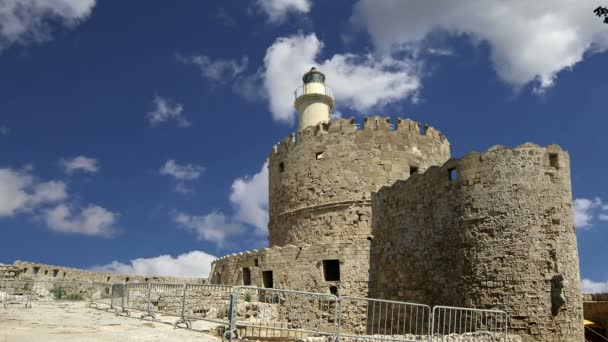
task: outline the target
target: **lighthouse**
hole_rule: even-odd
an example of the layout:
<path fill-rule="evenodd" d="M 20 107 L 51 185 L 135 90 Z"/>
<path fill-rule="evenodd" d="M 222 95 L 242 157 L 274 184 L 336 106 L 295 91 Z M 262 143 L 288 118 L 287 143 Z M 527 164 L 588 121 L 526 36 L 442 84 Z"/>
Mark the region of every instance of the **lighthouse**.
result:
<path fill-rule="evenodd" d="M 334 99 L 330 89 L 325 83 L 325 75 L 314 67 L 302 76 L 303 85 L 296 89 L 295 96 L 294 106 L 299 115 L 299 122 L 298 131 L 307 127 L 316 125 L 321 122 L 328 122 L 330 119 L 330 114 L 334 104 Z"/>

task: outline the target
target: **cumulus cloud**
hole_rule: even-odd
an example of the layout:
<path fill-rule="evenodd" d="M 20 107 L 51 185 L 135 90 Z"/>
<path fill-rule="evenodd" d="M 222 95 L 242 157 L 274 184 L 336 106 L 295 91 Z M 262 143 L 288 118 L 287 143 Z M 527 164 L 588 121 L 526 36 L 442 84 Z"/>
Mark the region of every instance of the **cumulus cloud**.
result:
<path fill-rule="evenodd" d="M 176 212 L 172 213 L 172 218 L 177 224 L 186 229 L 197 234 L 198 239 L 209 241 L 215 243 L 219 246 L 223 246 L 225 240 L 227 236 L 242 234 L 246 228 L 238 223 L 233 221 L 223 213 L 218 211 L 214 211 L 206 215 L 199 216 L 191 215 L 181 212 Z"/>
<path fill-rule="evenodd" d="M 0 3 L 0 50 L 9 46 L 14 43 L 22 44 L 26 44 L 30 42 L 39 42 L 51 40 L 51 27 L 50 23 L 59 23 L 65 26 L 71 27 L 76 25 L 87 18 L 91 13 L 96 1 L 92 0 L 2 0 Z"/>
<path fill-rule="evenodd" d="M 326 60 L 318 60 L 318 56 L 323 47 L 323 43 L 319 40 L 315 34 L 303 35 L 299 34 L 294 36 L 278 38 L 267 50 L 264 60 L 265 67 L 264 84 L 269 100 L 270 109 L 275 120 L 289 123 L 293 122 L 295 112 L 293 106 L 293 92 L 301 83 L 302 74 L 314 65 L 328 76 L 328 84 L 332 89 L 338 106 L 348 107 L 359 111 L 363 111 L 392 102 L 402 100 L 411 96 L 415 96 L 420 85 L 418 64 L 410 60 L 397 60 L 388 56 L 379 57 L 373 55 L 337 54 Z"/>
<path fill-rule="evenodd" d="M 590 199 L 586 198 L 577 198 L 573 200 L 574 222 L 576 228 L 586 229 L 590 229 L 596 219 L 608 221 L 608 205 L 603 205 L 602 200 L 598 197 Z"/>
<path fill-rule="evenodd" d="M 67 198 L 66 184 L 59 181 L 54 181 L 42 182 L 38 180 L 27 170 L 16 170 L 8 168 L 0 168 L 0 218 L 5 217 L 11 217 L 21 212 L 29 212 L 41 205 L 61 201 Z"/>
<path fill-rule="evenodd" d="M 187 164 L 181 165 L 177 163 L 172 159 L 168 159 L 165 163 L 161 168 L 159 172 L 162 175 L 166 175 L 172 177 L 176 183 L 174 189 L 177 192 L 184 193 L 188 193 L 193 191 L 190 182 L 199 178 L 204 171 L 204 167 L 197 165 L 191 164 Z"/>
<path fill-rule="evenodd" d="M 177 54 L 177 60 L 185 64 L 189 64 L 197 66 L 199 68 L 201 76 L 206 79 L 214 82 L 223 83 L 227 83 L 233 80 L 237 76 L 247 69 L 248 59 L 246 56 L 242 57 L 240 62 L 236 60 L 225 60 L 221 59 L 213 60 L 205 55 L 200 55 L 184 56 L 180 54 Z"/>
<path fill-rule="evenodd" d="M 485 42 L 490 46 L 491 58 L 498 76 L 505 81 L 517 87 L 534 82 L 537 90 L 542 90 L 552 85 L 557 75 L 561 70 L 568 69 L 583 60 L 586 53 L 605 51 L 608 47 L 608 34 L 605 27 L 601 22 L 590 17 L 591 7 L 576 0 L 548 0 L 534 1 L 520 0 L 506 1 L 492 0 L 486 1 L 472 0 L 456 1 L 444 0 L 422 1 L 380 0 L 360 0 L 356 6 L 353 21 L 364 27 L 369 33 L 376 47 L 385 54 L 419 47 L 432 32 L 445 32 L 456 35 L 465 34 L 474 42 Z"/>
<path fill-rule="evenodd" d="M 98 162 L 96 159 L 87 157 L 82 155 L 69 159 L 64 159 L 66 158 L 60 160 L 60 164 L 64 169 L 66 173 L 70 174 L 79 171 L 91 173 L 96 173 L 99 169 Z"/>
<path fill-rule="evenodd" d="M 155 109 L 147 113 L 147 117 L 150 124 L 154 126 L 171 120 L 175 121 L 178 127 L 185 128 L 191 126 L 191 123 L 187 120 L 183 114 L 183 105 L 179 103 L 172 104 L 169 100 L 157 95 L 156 94 L 154 101 Z"/>
<path fill-rule="evenodd" d="M 48 181 L 44 182 L 32 175 L 31 168 L 16 170 L 8 168 L 0 168 L 0 218 L 13 217 L 18 214 L 25 213 L 37 219 L 41 219 L 51 230 L 64 233 L 110 237 L 115 231 L 114 224 L 118 218 L 117 214 L 97 205 L 90 204 L 84 208 L 77 208 L 69 203 L 69 197 L 66 184 L 60 181 Z"/>
<path fill-rule="evenodd" d="M 608 293 L 608 281 L 604 282 L 596 282 L 589 279 L 583 279 L 582 282 L 582 292 L 584 293 L 591 294 L 604 293 Z"/>
<path fill-rule="evenodd" d="M 268 220 L 268 164 L 266 161 L 260 171 L 252 176 L 246 176 L 235 180 L 232 185 L 232 191 L 230 195 L 230 200 L 234 207 L 236 212 L 234 218 L 236 221 L 254 226 L 259 234 L 263 235 L 267 234 Z"/>
<path fill-rule="evenodd" d="M 213 211 L 205 215 L 192 215 L 177 211 L 171 213 L 172 219 L 180 226 L 197 234 L 199 239 L 209 241 L 222 246 L 227 237 L 243 234 L 247 231 L 249 226 L 254 227 L 256 235 L 261 237 L 267 235 L 268 213 L 268 186 L 267 161 L 258 173 L 237 178 L 233 182 L 229 198 L 233 208 L 232 216 L 220 211 Z"/>
<path fill-rule="evenodd" d="M 216 257 L 202 251 L 193 251 L 173 257 L 170 255 L 162 255 L 150 258 L 138 258 L 125 263 L 114 261 L 108 264 L 99 266 L 95 266 L 91 268 L 92 271 L 128 275 L 158 276 L 177 277 L 206 278 L 210 272 L 211 263 Z"/>
<path fill-rule="evenodd" d="M 305 14 L 310 12 L 312 6 L 310 0 L 257 0 L 256 5 L 267 17 L 270 22 L 277 23 L 284 21 L 287 17 L 289 13 L 303 13 Z"/>
<path fill-rule="evenodd" d="M 72 234 L 78 234 L 90 236 L 94 236 L 111 237 L 116 231 L 114 225 L 118 219 L 118 215 L 102 207 L 95 205 L 90 205 L 79 210 L 75 210 L 66 204 L 61 204 L 51 209 L 44 210 L 43 215 L 45 221 L 48 227 L 57 232 Z"/>

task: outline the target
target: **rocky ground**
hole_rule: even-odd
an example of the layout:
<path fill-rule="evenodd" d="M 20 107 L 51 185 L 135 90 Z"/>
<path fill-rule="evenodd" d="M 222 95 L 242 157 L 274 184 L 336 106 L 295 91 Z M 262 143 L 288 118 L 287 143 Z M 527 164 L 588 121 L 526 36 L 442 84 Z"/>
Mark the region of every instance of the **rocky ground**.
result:
<path fill-rule="evenodd" d="M 165 342 L 182 341 L 211 341 L 216 342 L 221 339 L 216 336 L 217 324 L 200 321 L 193 322 L 192 330 L 182 329 L 174 329 L 172 324 L 177 318 L 157 316 L 158 321 L 152 322 L 149 318 L 144 320 L 133 317 L 139 317 L 141 313 L 134 312 L 130 317 L 116 316 L 112 311 L 90 308 L 85 302 L 69 303 L 41 304 L 34 302 L 32 309 L 26 309 L 21 305 L 9 305 L 7 309 L 0 307 L 0 342 L 32 341 L 57 342 L 89 342 L 123 341 L 127 342 L 144 341 L 161 341 Z"/>

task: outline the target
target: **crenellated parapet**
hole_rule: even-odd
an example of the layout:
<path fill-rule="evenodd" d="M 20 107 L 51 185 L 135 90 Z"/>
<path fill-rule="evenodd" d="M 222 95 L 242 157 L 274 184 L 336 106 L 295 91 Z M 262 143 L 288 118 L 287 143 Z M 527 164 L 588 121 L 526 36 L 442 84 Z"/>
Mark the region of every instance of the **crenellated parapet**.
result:
<path fill-rule="evenodd" d="M 356 124 L 354 119 L 338 119 L 308 127 L 285 138 L 274 147 L 269 157 L 269 182 L 270 244 L 280 246 L 291 243 L 310 243 L 316 241 L 341 241 L 354 238 L 365 239 L 370 232 L 371 212 L 371 193 L 400 179 L 407 179 L 411 174 L 422 172 L 432 165 L 440 165 L 450 158 L 449 142 L 439 131 L 427 126 L 421 131 L 419 122 L 399 118 L 393 123 L 389 117 L 371 116 L 364 118 L 362 125 Z"/>
<path fill-rule="evenodd" d="M 527 142 L 512 149 L 497 145 L 482 153 L 472 152 L 459 159 L 450 159 L 442 165 L 429 167 L 425 172 L 380 189 L 372 199 L 374 260 L 376 270 L 391 270 L 390 274 L 379 272 L 372 276 L 372 295 L 388 299 L 420 302 L 432 305 L 445 305 L 506 310 L 513 319 L 509 330 L 526 337 L 526 341 L 582 341 L 580 281 L 576 240 L 573 217 L 569 154 L 556 145 L 542 147 Z"/>

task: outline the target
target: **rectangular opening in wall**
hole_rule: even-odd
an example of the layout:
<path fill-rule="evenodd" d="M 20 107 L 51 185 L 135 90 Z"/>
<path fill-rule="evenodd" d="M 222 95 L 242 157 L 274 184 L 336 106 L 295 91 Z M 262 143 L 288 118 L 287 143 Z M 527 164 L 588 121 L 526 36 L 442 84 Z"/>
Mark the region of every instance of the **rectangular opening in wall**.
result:
<path fill-rule="evenodd" d="M 254 266 L 259 266 L 259 259 L 255 258 L 254 261 Z"/>
<path fill-rule="evenodd" d="M 48 275 L 48 270 L 44 270 L 44 274 L 45 276 Z"/>
<path fill-rule="evenodd" d="M 450 181 L 453 181 L 457 179 L 457 172 L 456 168 L 452 168 L 448 169 L 448 176 Z"/>
<path fill-rule="evenodd" d="M 106 282 L 110 282 L 111 278 L 109 275 L 106 280 Z"/>
<path fill-rule="evenodd" d="M 244 286 L 250 286 L 251 284 L 251 273 L 249 268 L 247 267 L 242 269 L 243 283 Z"/>
<path fill-rule="evenodd" d="M 126 277 L 125 282 L 129 282 L 130 280 L 130 278 L 128 277 Z"/>
<path fill-rule="evenodd" d="M 333 295 L 338 296 L 338 290 L 337 286 L 330 286 L 330 293 Z"/>
<path fill-rule="evenodd" d="M 262 272 L 263 284 L 264 288 L 273 288 L 273 271 L 264 271 Z"/>
<path fill-rule="evenodd" d="M 40 269 L 40 267 L 33 267 L 33 274 L 36 275 L 37 275 Z"/>
<path fill-rule="evenodd" d="M 66 272 L 63 272 L 63 278 L 65 278 L 67 274 Z"/>
<path fill-rule="evenodd" d="M 283 173 L 285 169 L 284 162 L 280 162 L 279 165 L 279 172 L 282 173 Z"/>
<path fill-rule="evenodd" d="M 316 160 L 320 160 L 323 159 L 324 152 L 318 152 L 315 154 Z"/>
<path fill-rule="evenodd" d="M 53 271 L 52 276 L 54 277 L 58 277 L 57 276 L 59 272 L 60 271 L 56 269 L 54 270 Z"/>
<path fill-rule="evenodd" d="M 417 174 L 419 172 L 419 168 L 416 166 L 410 166 L 410 175 L 415 174 Z"/>
<path fill-rule="evenodd" d="M 550 155 L 549 153 L 549 158 L 550 166 L 556 168 L 556 170 L 559 166 L 558 154 L 552 153 Z"/>
<path fill-rule="evenodd" d="M 326 281 L 340 281 L 340 262 L 337 258 L 332 260 L 323 260 L 323 267 L 324 277 Z"/>

